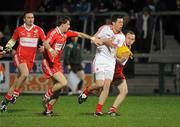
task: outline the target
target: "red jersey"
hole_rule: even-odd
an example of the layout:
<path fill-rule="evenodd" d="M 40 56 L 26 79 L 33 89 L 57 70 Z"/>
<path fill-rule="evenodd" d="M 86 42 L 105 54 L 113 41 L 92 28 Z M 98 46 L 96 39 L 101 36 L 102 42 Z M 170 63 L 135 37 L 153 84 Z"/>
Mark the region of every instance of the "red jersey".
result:
<path fill-rule="evenodd" d="M 121 65 L 117 63 L 116 64 L 115 69 L 114 76 L 113 80 L 124 79 L 125 79 L 125 77 L 123 73 L 123 68 L 125 68 Z"/>
<path fill-rule="evenodd" d="M 45 35 L 43 29 L 36 25 L 34 25 L 29 29 L 26 28 L 25 25 L 24 25 L 17 27 L 14 32 L 12 38 L 17 41 L 18 40 L 19 42 L 18 47 L 16 51 L 16 55 L 20 58 L 27 59 L 30 61 L 34 61 L 36 54 L 37 47 L 38 45 L 38 41 L 39 39 L 44 40 L 45 40 Z"/>
<path fill-rule="evenodd" d="M 48 32 L 46 40 L 48 40 L 48 41 L 50 45 L 54 50 L 58 51 L 58 55 L 57 56 L 53 58 L 50 53 L 49 51 L 45 50 L 44 54 L 44 58 L 49 62 L 54 63 L 58 63 L 60 62 L 60 58 L 66 43 L 68 37 L 74 37 L 78 36 L 78 33 L 74 31 L 69 30 L 65 33 L 59 33 L 58 27 L 55 28 Z"/>

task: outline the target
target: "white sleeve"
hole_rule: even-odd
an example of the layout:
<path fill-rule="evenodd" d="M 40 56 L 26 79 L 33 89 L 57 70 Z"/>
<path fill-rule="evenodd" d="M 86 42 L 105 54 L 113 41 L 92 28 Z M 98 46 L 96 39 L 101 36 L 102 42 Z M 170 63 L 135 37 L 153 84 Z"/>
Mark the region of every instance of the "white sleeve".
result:
<path fill-rule="evenodd" d="M 118 47 L 122 46 L 125 42 L 125 38 L 124 34 L 123 34 L 120 39 L 120 43 L 118 43 Z"/>
<path fill-rule="evenodd" d="M 106 27 L 105 26 L 101 26 L 96 33 L 95 36 L 101 38 L 105 38 L 105 37 L 106 33 L 105 35 L 106 29 Z"/>

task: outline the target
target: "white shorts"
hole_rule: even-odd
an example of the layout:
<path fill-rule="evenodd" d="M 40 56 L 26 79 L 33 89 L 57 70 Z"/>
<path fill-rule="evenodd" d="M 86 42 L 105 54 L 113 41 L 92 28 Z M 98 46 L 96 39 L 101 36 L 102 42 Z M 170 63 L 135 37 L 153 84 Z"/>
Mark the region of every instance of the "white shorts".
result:
<path fill-rule="evenodd" d="M 98 71 L 100 72 L 95 72 L 95 79 L 98 80 L 103 80 L 108 79 L 112 80 L 113 78 L 114 72 L 113 71 L 109 72 L 111 71 Z"/>
<path fill-rule="evenodd" d="M 103 59 L 102 57 L 98 57 L 96 56 L 93 62 L 93 72 L 95 75 L 95 79 L 98 80 L 103 80 L 108 79 L 112 80 L 114 75 L 115 64 L 115 60 L 113 60 Z"/>

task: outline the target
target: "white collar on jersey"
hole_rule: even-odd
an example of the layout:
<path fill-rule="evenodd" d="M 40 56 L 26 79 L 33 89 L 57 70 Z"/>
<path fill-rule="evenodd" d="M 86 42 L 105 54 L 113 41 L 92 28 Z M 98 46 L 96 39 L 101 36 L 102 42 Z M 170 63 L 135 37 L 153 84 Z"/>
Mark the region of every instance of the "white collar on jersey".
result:
<path fill-rule="evenodd" d="M 26 27 L 28 26 L 24 23 L 23 25 L 27 31 L 30 31 L 34 26 L 34 24 L 29 28 Z"/>
<path fill-rule="evenodd" d="M 59 34 L 62 35 L 63 35 L 63 34 L 59 28 L 58 26 L 56 27 Z"/>

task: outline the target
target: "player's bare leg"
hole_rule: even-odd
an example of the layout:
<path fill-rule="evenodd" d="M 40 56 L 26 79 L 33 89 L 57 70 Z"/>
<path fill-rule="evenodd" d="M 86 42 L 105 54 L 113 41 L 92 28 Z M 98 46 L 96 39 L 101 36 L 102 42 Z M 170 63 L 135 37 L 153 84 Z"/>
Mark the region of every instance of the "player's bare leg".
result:
<path fill-rule="evenodd" d="M 65 77 L 61 72 L 56 72 L 58 73 L 55 73 L 52 77 L 54 84 L 55 85 L 51 88 L 50 88 L 47 90 L 43 99 L 43 106 L 47 108 L 46 111 L 46 115 L 52 114 L 53 105 L 54 105 L 57 100 L 58 96 L 57 94 L 61 88 L 65 87 L 67 85 L 67 81 Z"/>
<path fill-rule="evenodd" d="M 102 108 L 108 96 L 109 92 L 110 84 L 111 84 L 111 80 L 109 79 L 105 79 L 103 88 L 99 97 L 99 99 L 98 103 L 96 107 L 96 111 L 95 114 L 97 116 L 99 116 L 103 115 L 102 110 Z"/>
<path fill-rule="evenodd" d="M 117 109 L 119 105 L 121 105 L 128 93 L 128 89 L 126 80 L 124 78 L 122 81 L 118 86 L 119 93 L 115 100 L 113 104 L 109 110 L 108 114 L 113 115 L 111 116 L 115 116 L 117 113 Z"/>
<path fill-rule="evenodd" d="M 6 111 L 8 103 L 11 102 L 11 103 L 15 103 L 18 96 L 19 96 L 20 90 L 19 90 L 20 88 L 23 84 L 27 78 L 29 74 L 29 71 L 26 63 L 22 63 L 18 65 L 19 74 L 16 80 L 15 79 L 15 83 L 14 83 L 6 94 L 2 102 L 1 103 L 1 110 L 2 112 Z"/>
<path fill-rule="evenodd" d="M 53 95 L 48 103 L 45 103 L 43 102 L 44 111 L 43 112 L 44 115 L 51 116 L 53 115 L 52 108 L 53 110 L 53 107 L 58 100 L 60 91 L 61 90 L 57 91 L 53 94 Z M 49 110 L 49 111 L 48 112 L 48 110 Z"/>
<path fill-rule="evenodd" d="M 83 70 L 81 70 L 77 72 L 77 76 L 79 77 L 80 81 L 79 85 L 78 83 L 77 93 L 80 94 L 82 90 L 82 87 L 83 89 L 86 84 L 85 75 L 85 74 Z"/>

